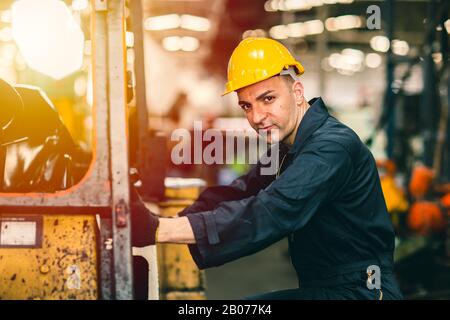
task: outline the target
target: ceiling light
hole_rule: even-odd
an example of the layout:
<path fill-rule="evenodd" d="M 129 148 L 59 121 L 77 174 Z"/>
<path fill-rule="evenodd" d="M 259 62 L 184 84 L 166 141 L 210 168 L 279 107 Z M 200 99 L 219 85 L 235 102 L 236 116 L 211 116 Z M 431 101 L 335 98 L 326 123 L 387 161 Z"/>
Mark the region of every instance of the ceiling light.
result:
<path fill-rule="evenodd" d="M 276 2 L 271 0 L 269 0 L 265 2 L 264 7 L 265 11 L 270 12 L 275 12 L 277 11 Z"/>
<path fill-rule="evenodd" d="M 167 37 L 163 38 L 162 43 L 163 48 L 167 50 L 168 51 L 177 51 L 181 50 L 181 44 L 182 46 L 181 39 L 179 36 L 169 36 L 171 37 Z"/>
<path fill-rule="evenodd" d="M 336 20 L 337 28 L 341 30 L 356 28 L 357 28 L 361 27 L 362 23 L 360 17 L 355 15 L 346 15 L 342 16 L 336 17 Z"/>
<path fill-rule="evenodd" d="M 285 9 L 286 11 L 301 10 L 308 10 L 312 8 L 310 1 L 300 0 L 286 0 L 284 3 Z"/>
<path fill-rule="evenodd" d="M 267 32 L 261 29 L 256 29 L 254 30 L 247 30 L 243 33 L 242 38 L 243 39 L 249 38 L 250 37 L 254 38 L 263 37 L 267 37 Z"/>
<path fill-rule="evenodd" d="M 376 53 L 370 53 L 366 55 L 365 60 L 366 65 L 370 68 L 377 68 L 381 65 L 382 59 L 380 55 Z"/>
<path fill-rule="evenodd" d="M 436 64 L 440 63 L 441 61 L 442 63 L 442 57 L 443 57 L 441 52 L 435 52 L 437 53 L 433 53 L 432 56 L 433 59 Z"/>
<path fill-rule="evenodd" d="M 269 31 L 270 36 L 275 39 L 281 40 L 282 39 L 287 39 L 288 37 L 289 30 L 288 29 L 285 25 L 276 25 L 278 26 L 273 26 Z"/>
<path fill-rule="evenodd" d="M 292 23 L 287 25 L 288 30 L 290 38 L 291 37 L 301 37 L 305 36 L 305 29 L 303 25 L 303 23 L 299 22 L 295 23 Z"/>
<path fill-rule="evenodd" d="M 74 11 L 81 11 L 87 9 L 89 5 L 89 1 L 87 0 L 73 0 L 71 6 Z"/>
<path fill-rule="evenodd" d="M 406 41 L 398 40 L 393 40 L 392 43 L 392 49 L 393 53 L 399 55 L 404 56 L 408 54 L 409 50 L 409 46 L 407 42 Z"/>
<path fill-rule="evenodd" d="M 199 41 L 197 38 L 188 36 L 185 36 L 181 38 L 181 50 L 191 52 L 197 50 L 199 47 Z"/>
<path fill-rule="evenodd" d="M 370 41 L 370 46 L 371 46 L 373 50 L 381 52 L 386 52 L 388 51 L 390 46 L 388 37 L 383 36 L 374 36 Z"/>
<path fill-rule="evenodd" d="M 303 24 L 305 32 L 308 35 L 313 35 L 322 33 L 324 30 L 324 26 L 321 20 L 313 20 L 305 22 Z"/>
<path fill-rule="evenodd" d="M 337 27 L 336 22 L 336 18 L 332 17 L 325 20 L 325 26 L 327 30 L 332 32 L 334 31 L 338 31 L 339 29 Z"/>
<path fill-rule="evenodd" d="M 55 0 L 20 0 L 14 2 L 11 9 L 12 19 L 12 35 L 26 63 L 33 69 L 58 80 L 63 78 L 82 68 L 84 45 L 84 36 L 83 32 L 67 6 L 63 1 Z"/>
<path fill-rule="evenodd" d="M 332 53 L 328 58 L 328 63 L 331 67 L 335 68 L 339 68 L 340 66 L 341 55 L 338 53 Z"/>
<path fill-rule="evenodd" d="M 186 36 L 182 37 L 176 36 L 169 36 L 171 37 L 166 37 L 162 40 L 162 44 L 165 50 L 173 52 L 176 51 L 180 51 L 180 50 L 188 52 L 194 51 L 198 49 L 200 44 L 198 39 L 194 37 Z"/>
<path fill-rule="evenodd" d="M 5 10 L 0 12 L 0 21 L 4 23 L 11 23 L 11 10 Z"/>
<path fill-rule="evenodd" d="M 192 15 L 188 15 L 186 14 L 181 16 L 180 24 L 181 28 L 187 29 L 189 30 L 202 32 L 207 31 L 210 29 L 210 20 L 206 18 Z"/>
<path fill-rule="evenodd" d="M 129 31 L 127 31 L 126 34 L 126 47 L 133 47 L 134 45 L 134 33 Z"/>
<path fill-rule="evenodd" d="M 156 31 L 161 30 L 174 29 L 179 27 L 181 22 L 180 16 L 176 14 L 169 14 L 167 15 L 155 16 L 147 18 L 144 22 L 144 26 L 145 30 Z"/>
<path fill-rule="evenodd" d="M 360 17 L 355 15 L 345 15 L 343 16 L 333 17 L 326 19 L 325 24 L 326 29 L 329 31 L 347 30 L 348 29 L 360 28 L 362 25 L 362 21 Z"/>

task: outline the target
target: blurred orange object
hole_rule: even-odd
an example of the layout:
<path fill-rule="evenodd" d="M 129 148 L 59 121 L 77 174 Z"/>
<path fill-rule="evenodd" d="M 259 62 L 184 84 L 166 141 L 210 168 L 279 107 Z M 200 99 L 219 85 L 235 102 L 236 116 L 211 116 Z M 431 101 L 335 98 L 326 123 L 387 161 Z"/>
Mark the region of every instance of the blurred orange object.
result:
<path fill-rule="evenodd" d="M 446 183 L 442 184 L 436 184 L 438 185 L 434 186 L 434 190 L 439 193 L 443 193 L 446 194 L 450 193 L 450 183 Z"/>
<path fill-rule="evenodd" d="M 408 227 L 419 234 L 424 235 L 428 234 L 430 232 L 438 232 L 444 230 L 447 224 L 446 220 L 437 204 L 432 202 L 424 202 L 416 202 L 411 206 L 407 220 Z"/>
<path fill-rule="evenodd" d="M 429 189 L 431 185 L 434 175 L 433 170 L 424 166 L 419 166 L 414 168 L 412 174 L 409 186 L 409 190 L 412 196 L 419 198 L 423 197 Z"/>
<path fill-rule="evenodd" d="M 391 160 L 387 159 L 381 160 L 379 158 L 376 162 L 377 167 L 379 170 L 381 176 L 389 176 L 393 177 L 394 176 L 396 171 L 396 167 L 395 163 Z"/>
<path fill-rule="evenodd" d="M 441 202 L 443 206 L 444 207 L 448 209 L 450 209 L 450 193 L 447 194 L 441 198 Z"/>

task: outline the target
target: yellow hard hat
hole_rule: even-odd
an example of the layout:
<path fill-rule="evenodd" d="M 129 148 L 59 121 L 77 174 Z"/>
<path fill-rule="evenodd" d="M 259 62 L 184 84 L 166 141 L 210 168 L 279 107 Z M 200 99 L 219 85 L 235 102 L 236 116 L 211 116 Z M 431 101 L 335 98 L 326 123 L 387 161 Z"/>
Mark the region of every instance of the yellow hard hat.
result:
<path fill-rule="evenodd" d="M 225 86 L 225 92 L 221 95 L 225 95 L 231 92 L 255 83 L 262 81 L 278 74 L 283 70 L 294 67 L 296 74 L 300 75 L 304 73 L 304 69 L 300 62 L 296 61 L 287 48 L 277 41 L 266 38 L 246 38 L 240 42 L 231 55 L 228 66 L 228 81 Z"/>

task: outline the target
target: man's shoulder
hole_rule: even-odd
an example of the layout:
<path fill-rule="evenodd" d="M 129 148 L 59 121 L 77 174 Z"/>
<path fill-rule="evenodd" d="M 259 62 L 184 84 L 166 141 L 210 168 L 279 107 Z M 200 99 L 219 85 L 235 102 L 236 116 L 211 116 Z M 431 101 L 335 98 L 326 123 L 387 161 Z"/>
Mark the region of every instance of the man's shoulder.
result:
<path fill-rule="evenodd" d="M 318 146 L 326 146 L 333 147 L 342 148 L 343 152 L 345 149 L 349 154 L 354 156 L 360 151 L 364 144 L 360 139 L 358 135 L 349 127 L 344 124 L 335 118 L 330 116 L 319 129 L 317 129 L 311 137 L 310 141 L 310 145 L 313 149 Z"/>

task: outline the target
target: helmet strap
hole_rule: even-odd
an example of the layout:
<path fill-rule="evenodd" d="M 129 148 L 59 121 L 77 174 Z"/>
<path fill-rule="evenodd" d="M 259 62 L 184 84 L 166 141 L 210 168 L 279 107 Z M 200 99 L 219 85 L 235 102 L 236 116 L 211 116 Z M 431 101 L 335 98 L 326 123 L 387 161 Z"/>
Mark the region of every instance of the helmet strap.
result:
<path fill-rule="evenodd" d="M 292 77 L 294 81 L 299 81 L 299 77 L 296 72 L 294 68 L 295 67 L 289 67 L 288 69 L 284 69 L 278 74 L 281 76 L 283 76 L 288 75 Z"/>

